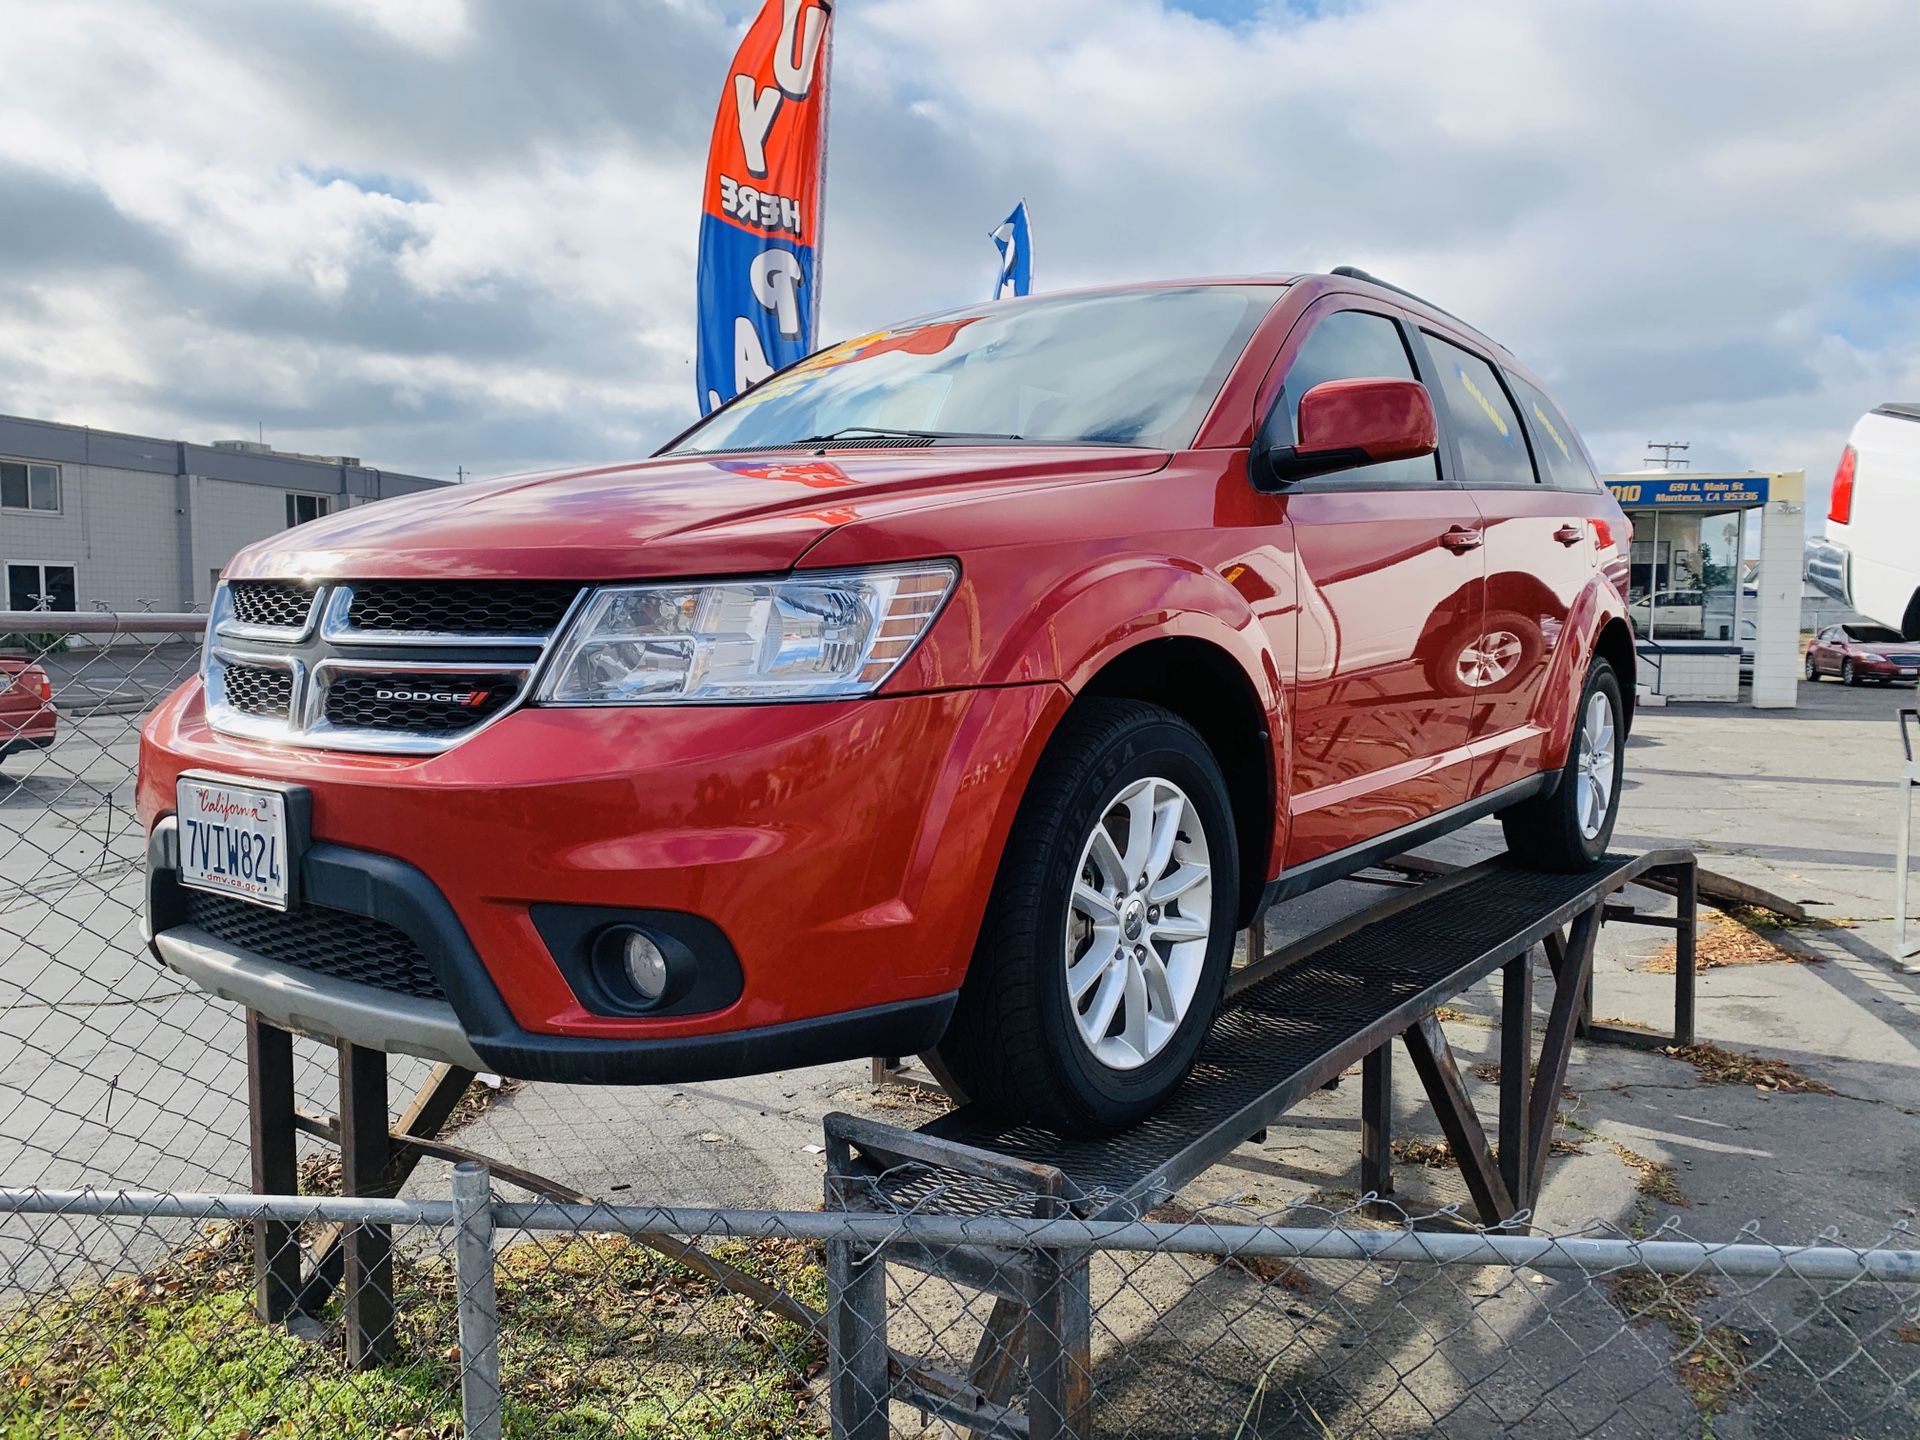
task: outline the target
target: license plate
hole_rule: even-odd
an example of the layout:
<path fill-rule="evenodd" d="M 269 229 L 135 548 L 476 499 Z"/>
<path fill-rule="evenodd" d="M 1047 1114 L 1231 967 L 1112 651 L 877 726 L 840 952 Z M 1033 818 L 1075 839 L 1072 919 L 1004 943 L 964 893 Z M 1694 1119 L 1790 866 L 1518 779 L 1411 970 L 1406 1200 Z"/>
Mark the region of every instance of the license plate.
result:
<path fill-rule="evenodd" d="M 1899 670 L 1899 674 L 1903 677 L 1911 677 L 1920 676 L 1920 667 L 1904 667 Z"/>
<path fill-rule="evenodd" d="M 190 775 L 177 781 L 179 882 L 187 887 L 229 896 L 283 911 L 290 907 L 290 878 L 296 859 L 291 853 L 286 792 Z"/>

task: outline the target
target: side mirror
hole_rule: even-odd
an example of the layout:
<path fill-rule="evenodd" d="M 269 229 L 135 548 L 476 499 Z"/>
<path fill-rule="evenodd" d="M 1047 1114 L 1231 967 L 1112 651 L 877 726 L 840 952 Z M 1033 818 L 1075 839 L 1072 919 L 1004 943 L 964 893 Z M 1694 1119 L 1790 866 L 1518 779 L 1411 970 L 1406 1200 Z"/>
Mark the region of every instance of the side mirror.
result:
<path fill-rule="evenodd" d="M 1427 387 L 1415 380 L 1382 377 L 1330 380 L 1314 386 L 1300 399 L 1297 437 L 1292 447 L 1276 447 L 1267 452 L 1267 469 L 1280 487 L 1300 478 L 1366 465 L 1433 454 L 1437 447 L 1437 419 Z"/>

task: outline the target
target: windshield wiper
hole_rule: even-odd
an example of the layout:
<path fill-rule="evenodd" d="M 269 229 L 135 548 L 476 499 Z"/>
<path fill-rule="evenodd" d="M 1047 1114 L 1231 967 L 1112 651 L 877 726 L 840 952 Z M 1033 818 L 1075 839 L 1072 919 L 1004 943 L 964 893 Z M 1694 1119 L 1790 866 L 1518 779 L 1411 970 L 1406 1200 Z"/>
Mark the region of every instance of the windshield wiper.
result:
<path fill-rule="evenodd" d="M 853 425 L 822 435 L 811 436 L 795 444 L 824 443 L 839 439 L 856 437 L 922 439 L 931 441 L 944 440 L 998 440 L 1019 441 L 1026 438 L 1018 434 L 933 430 Z"/>

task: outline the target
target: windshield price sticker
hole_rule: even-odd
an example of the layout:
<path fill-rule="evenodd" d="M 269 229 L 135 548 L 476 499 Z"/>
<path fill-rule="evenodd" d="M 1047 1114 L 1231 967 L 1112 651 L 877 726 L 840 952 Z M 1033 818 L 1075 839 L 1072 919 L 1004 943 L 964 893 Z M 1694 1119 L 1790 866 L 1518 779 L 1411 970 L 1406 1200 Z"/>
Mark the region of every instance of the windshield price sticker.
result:
<path fill-rule="evenodd" d="M 281 792 L 197 778 L 183 778 L 177 784 L 177 810 L 179 825 L 179 880 L 183 886 L 237 898 L 279 910 L 289 909 L 288 865 L 289 855 L 286 797 Z"/>

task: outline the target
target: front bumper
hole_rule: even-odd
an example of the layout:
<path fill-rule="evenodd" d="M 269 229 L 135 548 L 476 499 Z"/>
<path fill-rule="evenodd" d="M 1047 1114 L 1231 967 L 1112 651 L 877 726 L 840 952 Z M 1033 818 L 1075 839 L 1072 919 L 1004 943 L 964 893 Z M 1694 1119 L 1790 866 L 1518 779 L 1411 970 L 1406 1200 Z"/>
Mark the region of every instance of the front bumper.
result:
<path fill-rule="evenodd" d="M 997 856 L 1038 746 L 1066 699 L 1058 686 L 1044 685 L 818 705 L 629 711 L 522 711 L 445 754 L 420 760 L 278 748 L 212 733 L 191 685 L 157 710 L 143 737 L 139 805 L 149 829 L 151 931 L 155 955 L 197 983 L 295 1029 L 526 1078 L 631 1083 L 710 1078 L 931 1046 L 943 1032 L 972 949 Z M 408 932 L 439 974 L 447 1000 L 423 1000 L 273 964 L 186 923 L 172 876 L 173 785 L 186 768 L 305 785 L 312 795 L 312 844 L 302 865 L 302 894 L 312 903 L 380 920 Z M 551 907 L 600 907 L 701 917 L 723 935 L 741 971 L 736 999 L 706 1014 L 608 1014 L 556 961 L 539 928 Z"/>
<path fill-rule="evenodd" d="M 300 1033 L 526 1079 L 621 1084 L 714 1079 L 881 1053 L 913 1053 L 932 1046 L 943 1034 L 956 997 L 947 995 L 812 1021 L 720 1035 L 648 1041 L 536 1036 L 515 1023 L 445 900 L 419 872 L 397 860 L 321 845 L 310 851 L 302 864 L 303 893 L 315 904 L 392 923 L 412 937 L 435 971 L 448 1000 L 429 1000 L 269 961 L 197 928 L 183 918 L 174 873 L 177 867 L 177 823 L 170 817 L 156 826 L 148 841 L 148 928 L 155 957 L 202 988 Z"/>

